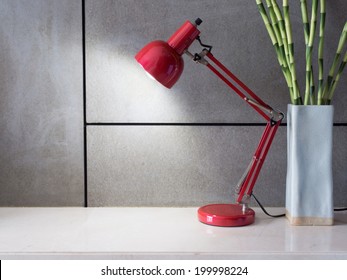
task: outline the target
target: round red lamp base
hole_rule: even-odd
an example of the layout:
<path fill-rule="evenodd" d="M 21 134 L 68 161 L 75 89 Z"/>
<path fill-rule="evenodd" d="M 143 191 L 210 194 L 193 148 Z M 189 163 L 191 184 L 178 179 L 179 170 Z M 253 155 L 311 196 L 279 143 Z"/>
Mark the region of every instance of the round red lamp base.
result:
<path fill-rule="evenodd" d="M 238 204 L 213 204 L 209 205 L 203 206 L 198 209 L 198 217 L 199 221 L 205 224 L 216 226 L 227 227 L 234 227 L 245 226 L 253 223 L 255 219 L 255 213 L 252 209 L 248 208 L 244 210 L 242 205 Z"/>

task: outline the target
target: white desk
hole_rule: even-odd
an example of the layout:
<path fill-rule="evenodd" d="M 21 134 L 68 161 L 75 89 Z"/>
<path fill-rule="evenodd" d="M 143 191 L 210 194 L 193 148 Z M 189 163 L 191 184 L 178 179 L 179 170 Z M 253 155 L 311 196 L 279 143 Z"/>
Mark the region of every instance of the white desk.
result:
<path fill-rule="evenodd" d="M 196 208 L 0 208 L 0 259 L 347 259 L 347 212 L 336 213 L 335 226 L 319 227 L 298 227 L 290 226 L 286 218 L 271 218 L 264 215 L 260 209 L 256 209 L 256 221 L 253 225 L 237 228 L 229 228 L 213 227 L 202 224 L 196 218 Z M 282 213 L 283 209 L 271 208 L 267 210 L 274 213 Z"/>

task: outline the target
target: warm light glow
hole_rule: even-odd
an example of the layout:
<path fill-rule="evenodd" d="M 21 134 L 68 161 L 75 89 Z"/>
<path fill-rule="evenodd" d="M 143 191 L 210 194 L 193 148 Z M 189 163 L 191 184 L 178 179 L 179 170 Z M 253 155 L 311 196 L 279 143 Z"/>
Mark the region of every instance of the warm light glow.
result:
<path fill-rule="evenodd" d="M 165 87 L 158 85 L 158 81 L 153 81 L 153 78 L 149 79 L 145 72 L 134 59 L 132 53 L 127 56 L 123 53 L 115 51 L 114 46 L 108 48 L 102 45 L 89 50 L 89 60 L 91 61 L 88 73 L 94 73 L 88 76 L 88 90 L 87 107 L 91 108 L 88 112 L 88 120 L 102 122 L 155 122 L 159 120 L 163 122 L 181 121 L 185 114 L 184 107 L 180 103 L 182 100 L 176 88 L 170 91 Z"/>

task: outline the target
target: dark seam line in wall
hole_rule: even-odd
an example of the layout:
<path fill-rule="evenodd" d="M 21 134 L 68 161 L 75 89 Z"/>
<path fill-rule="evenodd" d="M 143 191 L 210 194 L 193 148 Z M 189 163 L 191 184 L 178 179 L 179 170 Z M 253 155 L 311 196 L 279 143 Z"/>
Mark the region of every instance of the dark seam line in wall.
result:
<path fill-rule="evenodd" d="M 152 122 L 154 123 L 87 123 L 87 126 L 264 126 L 267 124 L 259 123 L 164 123 L 166 122 L 161 123 L 157 122 Z"/>
<path fill-rule="evenodd" d="M 81 0 L 82 8 L 82 51 L 83 77 L 82 76 L 83 82 L 83 131 L 84 159 L 84 192 L 84 207 L 88 207 L 88 202 L 87 169 L 87 129 L 86 108 L 86 49 L 85 42 L 86 44 L 85 35 L 85 0 Z"/>
<path fill-rule="evenodd" d="M 86 123 L 86 126 L 233 126 L 237 127 L 246 126 L 259 126 L 261 127 L 266 125 L 266 123 L 160 123 L 156 122 L 150 123 L 123 123 L 102 122 L 98 123 Z M 347 123 L 335 123 L 334 126 L 338 127 L 342 126 L 347 126 Z M 286 127 L 288 123 L 282 123 L 280 126 Z"/>

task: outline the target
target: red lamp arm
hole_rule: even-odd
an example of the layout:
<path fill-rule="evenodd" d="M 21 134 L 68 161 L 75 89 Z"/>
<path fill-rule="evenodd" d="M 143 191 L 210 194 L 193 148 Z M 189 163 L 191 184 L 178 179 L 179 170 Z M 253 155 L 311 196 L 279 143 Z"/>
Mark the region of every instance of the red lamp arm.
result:
<path fill-rule="evenodd" d="M 250 163 L 237 185 L 236 190 L 238 203 L 247 204 L 252 192 L 257 179 L 279 126 L 284 117 L 283 113 L 275 110 L 261 99 L 218 60 L 213 56 L 211 52 L 205 49 L 202 53 L 197 56 L 192 56 L 188 51 L 186 52 L 189 56 L 194 57 L 195 61 L 199 62 L 205 65 L 215 74 L 228 86 L 244 100 L 267 121 L 266 126 L 256 150 Z M 203 58 L 205 56 L 210 59 L 216 66 L 214 66 L 208 61 Z M 220 69 L 219 71 L 216 67 Z"/>

